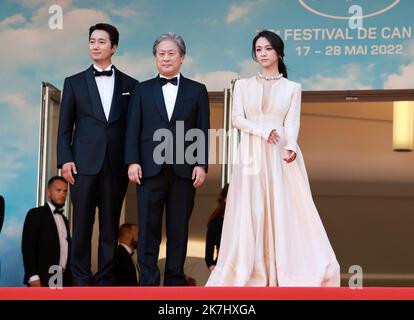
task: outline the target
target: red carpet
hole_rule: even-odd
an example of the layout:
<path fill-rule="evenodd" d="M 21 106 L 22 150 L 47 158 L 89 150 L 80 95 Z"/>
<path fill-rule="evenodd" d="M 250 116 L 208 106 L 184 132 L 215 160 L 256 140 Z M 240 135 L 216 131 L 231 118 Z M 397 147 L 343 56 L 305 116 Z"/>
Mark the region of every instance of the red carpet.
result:
<path fill-rule="evenodd" d="M 340 288 L 258 288 L 234 287 L 229 288 L 179 287 L 143 287 L 137 288 L 115 287 L 87 288 L 65 288 L 61 289 L 39 288 L 6 288 L 4 287 L 0 289 L 0 300 L 414 300 L 414 288 L 393 288 L 389 287 L 385 288 L 376 288 L 372 287 L 360 289 Z"/>

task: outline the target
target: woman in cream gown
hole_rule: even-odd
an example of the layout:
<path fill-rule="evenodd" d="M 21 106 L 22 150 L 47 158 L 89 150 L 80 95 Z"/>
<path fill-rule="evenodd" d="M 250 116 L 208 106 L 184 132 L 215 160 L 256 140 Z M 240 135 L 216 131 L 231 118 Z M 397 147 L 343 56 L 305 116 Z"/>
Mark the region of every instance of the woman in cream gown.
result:
<path fill-rule="evenodd" d="M 253 40 L 252 53 L 254 58 L 263 67 L 260 74 L 251 78 L 238 80 L 235 85 L 233 97 L 232 125 L 243 132 L 238 150 L 237 162 L 232 175 L 229 187 L 219 255 L 216 267 L 212 272 L 206 286 L 340 286 L 340 268 L 312 198 L 303 156 L 297 142 L 300 122 L 301 92 L 301 85 L 287 79 L 286 68 L 283 62 L 284 46 L 279 36 L 269 31 L 262 31 Z"/>

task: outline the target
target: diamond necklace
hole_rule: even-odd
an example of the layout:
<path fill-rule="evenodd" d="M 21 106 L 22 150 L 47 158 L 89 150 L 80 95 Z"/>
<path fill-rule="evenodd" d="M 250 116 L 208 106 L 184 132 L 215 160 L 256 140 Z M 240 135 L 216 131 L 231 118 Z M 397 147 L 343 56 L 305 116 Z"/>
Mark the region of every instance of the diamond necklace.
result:
<path fill-rule="evenodd" d="M 280 79 L 280 78 L 284 76 L 282 75 L 284 74 L 280 73 L 276 76 L 265 76 L 260 72 L 258 72 L 258 76 L 263 79 L 268 81 L 272 80 L 276 80 Z"/>

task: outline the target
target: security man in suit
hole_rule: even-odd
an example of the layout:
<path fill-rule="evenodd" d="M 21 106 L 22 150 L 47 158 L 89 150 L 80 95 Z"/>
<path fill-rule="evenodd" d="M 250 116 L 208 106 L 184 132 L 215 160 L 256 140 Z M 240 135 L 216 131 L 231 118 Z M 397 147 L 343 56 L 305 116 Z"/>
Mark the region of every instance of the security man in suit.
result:
<path fill-rule="evenodd" d="M 62 281 L 63 286 L 72 286 L 72 277 L 70 269 L 70 234 L 68 221 L 64 214 L 64 209 L 68 188 L 67 182 L 61 177 L 56 176 L 49 179 L 47 192 L 48 200 L 46 204 L 40 207 L 31 209 L 28 213 L 24 223 L 22 239 L 22 250 L 25 272 L 24 279 L 24 283 L 31 287 L 44 286 L 49 286 L 51 278 L 57 274 L 57 270 L 61 271 L 63 276 Z M 51 284 L 58 284 L 52 280 Z"/>
<path fill-rule="evenodd" d="M 139 282 L 139 269 L 136 256 L 135 251 L 137 247 L 138 239 L 138 228 L 137 224 L 125 223 L 119 227 L 118 244 L 115 261 L 115 286 L 138 286 Z"/>

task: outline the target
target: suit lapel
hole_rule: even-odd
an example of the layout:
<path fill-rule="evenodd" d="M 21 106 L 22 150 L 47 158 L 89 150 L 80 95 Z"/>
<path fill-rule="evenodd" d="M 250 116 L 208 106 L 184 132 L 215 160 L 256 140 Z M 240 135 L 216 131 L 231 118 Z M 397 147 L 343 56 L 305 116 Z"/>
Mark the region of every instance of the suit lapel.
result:
<path fill-rule="evenodd" d="M 122 77 L 119 71 L 114 66 L 115 77 L 114 90 L 111 105 L 110 112 L 108 120 L 108 123 L 114 122 L 119 119 L 122 113 L 122 109 L 121 100 L 120 102 L 122 91 L 121 93 L 122 87 Z"/>
<path fill-rule="evenodd" d="M 67 235 L 66 239 L 67 239 L 69 245 L 71 239 L 70 235 L 70 231 L 69 222 L 67 218 L 65 217 L 67 216 L 63 216 L 63 219 L 65 224 Z"/>
<path fill-rule="evenodd" d="M 86 72 L 86 77 L 87 85 L 89 93 L 91 100 L 93 111 L 95 118 L 106 123 L 107 122 L 100 97 L 98 89 L 96 84 L 95 77 L 92 70 L 92 66 L 84 72 Z"/>
<path fill-rule="evenodd" d="M 49 225 L 47 229 L 52 233 L 56 240 L 57 241 L 59 242 L 59 236 L 58 231 L 55 220 L 54 219 L 53 214 L 48 204 L 45 204 L 44 208 L 45 210 L 46 218 L 47 222 Z"/>
<path fill-rule="evenodd" d="M 158 80 L 158 77 L 157 77 L 153 79 L 154 83 L 153 84 L 154 95 L 156 106 L 161 116 L 164 121 L 169 122 L 163 94 L 161 85 L 160 84 Z"/>
<path fill-rule="evenodd" d="M 180 74 L 179 86 L 176 99 L 172 116 L 170 121 L 173 122 L 176 120 L 183 110 L 185 106 L 184 102 L 185 102 L 187 79 Z"/>

